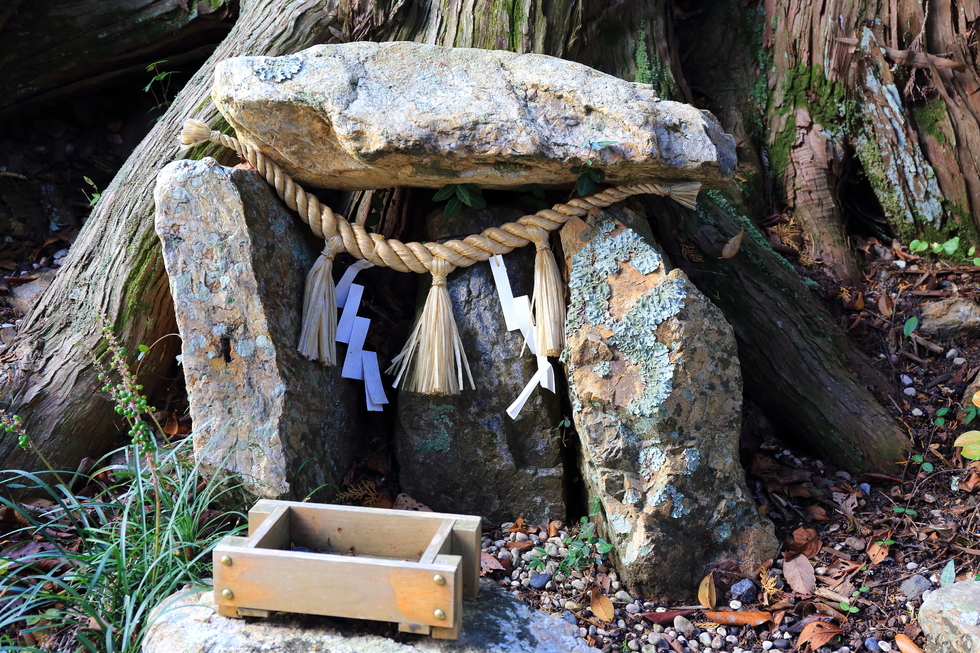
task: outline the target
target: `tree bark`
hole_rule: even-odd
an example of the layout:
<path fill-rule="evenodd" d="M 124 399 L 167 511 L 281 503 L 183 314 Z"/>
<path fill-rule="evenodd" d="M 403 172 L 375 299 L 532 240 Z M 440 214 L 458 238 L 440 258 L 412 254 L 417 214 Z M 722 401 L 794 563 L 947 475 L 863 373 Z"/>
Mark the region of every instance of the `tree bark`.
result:
<path fill-rule="evenodd" d="M 194 117 L 220 125 L 207 97 L 215 61 L 232 56 L 288 53 L 323 41 L 370 40 L 413 40 L 445 46 L 503 48 L 562 56 L 625 78 L 654 84 L 665 97 L 691 98 L 666 0 L 497 0 L 487 3 L 472 0 L 296 2 L 285 8 L 270 0 L 243 0 L 239 19 L 231 33 L 183 91 L 110 185 L 75 245 L 61 273 L 24 322 L 20 335 L 5 352 L 7 378 L 2 387 L 37 445 L 55 464 L 68 464 L 105 448 L 119 424 L 107 401 L 100 398 L 91 352 L 101 349 L 100 315 L 131 350 L 175 329 L 171 301 L 153 228 L 152 188 L 156 171 L 173 158 L 175 138 L 184 119 Z M 767 395 L 774 383 L 794 383 L 797 391 L 786 404 L 765 403 L 772 413 L 787 413 L 784 423 L 816 448 L 834 449 L 837 442 L 847 452 L 839 459 L 857 470 L 868 464 L 881 468 L 901 458 L 901 435 L 869 394 L 850 392 L 836 404 L 828 393 L 816 394 L 807 402 L 811 380 L 829 380 L 830 387 L 847 388 L 856 381 L 846 368 L 858 359 L 832 324 L 820 316 L 815 300 L 762 244 L 747 246 L 745 258 L 764 273 L 739 260 L 717 272 L 734 277 L 725 297 L 718 297 L 702 273 L 691 278 L 732 316 L 744 315 L 736 324 L 747 361 L 762 361 L 771 347 L 764 337 L 751 331 L 752 319 L 766 323 L 759 332 L 774 336 L 788 320 L 820 318 L 798 333 L 805 343 L 796 347 L 802 365 L 784 365 L 776 374 L 762 362 L 746 365 L 746 383 L 754 395 Z M 694 216 L 672 210 L 663 214 L 695 247 L 714 254 L 719 238 L 735 235 L 737 222 L 732 211 L 716 215 L 712 229 L 697 231 Z M 762 200 L 745 200 L 752 194 L 761 198 L 765 177 L 750 150 L 742 149 L 755 176 L 730 198 L 740 207 L 765 205 Z M 838 424 L 845 414 L 862 409 L 860 402 L 868 400 L 879 440 Z M 7 439 L 0 444 L 0 453 L 14 466 L 32 462 Z M 162 370 L 175 351 L 154 350 L 144 363 L 144 371 Z M 704 216 L 714 216 L 725 197 L 707 202 Z M 720 113 L 745 121 L 726 99 Z M 734 102 L 743 91 L 735 88 L 727 94 Z M 791 301 L 800 305 L 792 311 L 780 304 Z M 152 375 L 148 375 L 146 392 L 153 393 Z"/>
<path fill-rule="evenodd" d="M 174 0 L 138 0 L 134 2 L 119 2 L 108 0 L 36 0 L 28 3 L 14 2 L 13 9 L 0 13 L 0 37 L 5 45 L 0 52 L 0 116 L 91 89 L 130 73 L 145 73 L 146 65 L 166 58 L 170 67 L 204 58 L 231 29 L 236 1 L 216 0 L 198 3 Z"/>

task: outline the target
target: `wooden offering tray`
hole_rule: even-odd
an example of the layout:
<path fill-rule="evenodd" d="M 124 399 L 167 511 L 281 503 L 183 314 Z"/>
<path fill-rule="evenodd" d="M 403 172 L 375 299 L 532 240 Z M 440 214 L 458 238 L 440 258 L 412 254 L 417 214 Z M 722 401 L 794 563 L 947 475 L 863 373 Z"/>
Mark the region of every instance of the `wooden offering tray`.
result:
<path fill-rule="evenodd" d="M 266 500 L 259 501 L 249 512 L 248 537 L 225 536 L 214 549 L 214 594 L 219 614 L 227 617 L 268 616 L 270 610 L 396 622 L 400 630 L 445 639 L 457 639 L 461 627 L 463 598 L 475 598 L 479 585 L 481 528 L 479 517 L 459 515 Z"/>

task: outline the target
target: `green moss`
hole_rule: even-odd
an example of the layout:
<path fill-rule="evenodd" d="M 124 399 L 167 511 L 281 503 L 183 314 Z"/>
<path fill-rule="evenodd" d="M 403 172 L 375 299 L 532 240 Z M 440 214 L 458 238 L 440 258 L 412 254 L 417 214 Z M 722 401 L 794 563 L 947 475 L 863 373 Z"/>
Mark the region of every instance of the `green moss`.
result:
<path fill-rule="evenodd" d="M 776 134 L 768 150 L 771 170 L 776 177 L 780 177 L 785 174 L 789 167 L 791 150 L 796 140 L 796 117 L 795 112 L 787 115 L 784 128 Z"/>
<path fill-rule="evenodd" d="M 453 426 L 450 416 L 454 411 L 454 407 L 450 405 L 441 405 L 439 406 L 430 406 L 430 416 L 432 423 L 431 436 L 418 444 L 415 448 L 419 453 L 424 454 L 434 452 L 449 453 L 451 444 L 451 437 L 449 431 Z"/>
<path fill-rule="evenodd" d="M 635 54 L 635 75 L 634 80 L 636 83 L 649 84 L 653 84 L 654 76 L 648 54 L 646 43 L 647 34 L 645 29 L 641 29 L 637 40 L 637 44 Z"/>
<path fill-rule="evenodd" d="M 920 133 L 933 137 L 940 146 L 946 145 L 950 141 L 947 135 L 940 126 L 947 121 L 947 115 L 945 103 L 941 97 L 937 97 L 925 103 L 914 105 L 912 111 L 916 124 L 919 128 Z"/>

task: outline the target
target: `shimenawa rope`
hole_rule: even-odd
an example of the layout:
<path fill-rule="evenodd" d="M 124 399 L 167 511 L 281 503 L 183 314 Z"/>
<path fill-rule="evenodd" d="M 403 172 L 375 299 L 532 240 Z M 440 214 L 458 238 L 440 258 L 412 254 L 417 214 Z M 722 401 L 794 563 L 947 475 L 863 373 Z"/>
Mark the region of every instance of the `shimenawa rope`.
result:
<path fill-rule="evenodd" d="M 549 232 L 562 226 L 571 217 L 582 217 L 597 208 L 603 208 L 637 194 L 656 194 L 669 197 L 693 210 L 701 184 L 693 181 L 674 184 L 647 183 L 618 186 L 593 195 L 572 200 L 473 235 L 441 243 L 406 243 L 369 232 L 361 225 L 348 222 L 299 186 L 281 167 L 254 148 L 215 130 L 198 120 L 186 120 L 181 133 L 181 145 L 189 147 L 210 141 L 240 153 L 275 188 L 278 196 L 308 224 L 316 236 L 327 240 L 326 246 L 308 276 L 304 301 L 303 327 L 298 348 L 302 355 L 332 366 L 336 361 L 336 303 L 331 261 L 336 253 L 346 251 L 354 257 L 403 272 L 433 273 L 432 287 L 420 318 L 402 352 L 394 358 L 389 372 L 396 374 L 395 387 L 405 378 L 405 389 L 426 394 L 456 394 L 462 389 L 464 368 L 470 384 L 474 385 L 454 320 L 445 278 L 457 267 L 465 267 L 534 242 L 536 247 L 533 300 L 535 346 L 540 355 L 558 356 L 564 346 L 564 293 L 558 269 L 549 245 Z"/>

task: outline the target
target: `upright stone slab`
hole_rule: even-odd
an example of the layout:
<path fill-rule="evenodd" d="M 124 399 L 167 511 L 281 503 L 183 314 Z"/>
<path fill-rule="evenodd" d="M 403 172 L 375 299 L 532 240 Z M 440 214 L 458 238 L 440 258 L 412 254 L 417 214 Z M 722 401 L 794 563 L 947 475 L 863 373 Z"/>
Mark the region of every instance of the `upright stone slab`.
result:
<path fill-rule="evenodd" d="M 628 82 L 574 62 L 538 54 L 520 54 L 499 50 L 441 47 L 411 42 L 323 44 L 285 57 L 237 57 L 220 62 L 215 70 L 214 102 L 241 139 L 284 167 L 299 182 L 327 188 L 364 189 L 402 185 L 438 188 L 450 183 L 473 183 L 485 188 L 515 188 L 524 184 L 572 184 L 578 176 L 569 169 L 590 159 L 606 173 L 609 182 L 622 183 L 655 179 L 703 182 L 706 187 L 723 188 L 736 166 L 735 143 L 711 114 L 688 105 L 659 99 L 651 85 Z"/>
<path fill-rule="evenodd" d="M 290 214 L 255 171 L 226 168 L 210 159 L 172 162 L 161 171 L 155 191 L 156 231 L 161 240 L 182 342 L 182 359 L 194 428 L 194 451 L 208 470 L 241 472 L 257 481 L 249 490 L 258 497 L 304 497 L 306 493 L 326 483 L 338 484 L 351 459 L 360 398 L 352 382 L 340 379 L 340 371 L 302 358 L 297 351 L 305 276 L 317 253 L 309 246 L 295 216 Z"/>
<path fill-rule="evenodd" d="M 927 637 L 927 653 L 975 653 L 980 650 L 980 583 L 973 580 L 959 581 L 932 591 L 923 602 L 919 614 L 919 623 Z"/>
<path fill-rule="evenodd" d="M 406 492 L 435 510 L 480 515 L 496 524 L 524 515 L 528 520 L 564 516 L 560 435 L 556 424 L 561 420 L 558 396 L 539 387 L 532 394 L 515 422 L 504 412 L 537 370 L 535 358 L 525 349 L 519 331 L 507 332 L 488 262 L 453 271 L 447 282 L 456 321 L 476 386 L 453 396 L 429 396 L 407 392 L 399 393 L 396 436 L 401 483 Z M 430 239 L 455 238 L 518 218 L 521 212 L 499 208 L 481 211 L 463 210 L 454 220 L 444 220 L 440 211 L 428 220 Z M 533 283 L 534 248 L 524 247 L 504 256 L 515 295 L 530 294 Z"/>
<path fill-rule="evenodd" d="M 753 575 L 759 564 L 776 553 L 777 547 L 772 524 L 758 513 L 749 494 L 738 458 L 742 386 L 734 334 L 720 311 L 704 298 L 682 271 L 671 268 L 652 243 L 649 227 L 643 217 L 622 206 L 610 208 L 587 222 L 573 218 L 560 231 L 570 278 L 566 349 L 562 356 L 567 366 L 574 421 L 583 446 L 583 473 L 590 496 L 600 497 L 607 531 L 613 543 L 617 567 L 629 588 L 641 594 L 679 599 L 690 598 L 709 563 L 723 558 L 737 561 L 746 575 Z"/>

